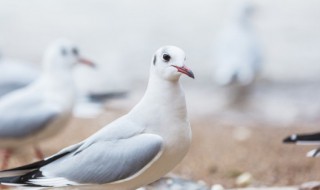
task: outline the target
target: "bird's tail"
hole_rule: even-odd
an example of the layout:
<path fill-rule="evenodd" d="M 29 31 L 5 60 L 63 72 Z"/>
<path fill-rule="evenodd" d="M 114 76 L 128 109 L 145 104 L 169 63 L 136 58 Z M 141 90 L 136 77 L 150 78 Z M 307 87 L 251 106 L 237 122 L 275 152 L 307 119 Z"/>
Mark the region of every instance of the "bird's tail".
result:
<path fill-rule="evenodd" d="M 0 183 L 1 185 L 10 186 L 22 186 L 22 184 L 18 184 L 18 183 L 20 176 L 14 176 L 12 177 L 4 177 L 0 178 Z"/>
<path fill-rule="evenodd" d="M 0 183 L 1 185 L 10 186 L 22 186 L 35 187 L 39 187 L 39 186 L 29 183 L 29 179 L 31 179 L 37 177 L 41 177 L 42 173 L 39 170 L 39 168 L 56 160 L 70 153 L 70 151 L 66 151 L 66 152 L 61 153 L 51 157 L 49 157 L 43 160 L 27 165 L 7 170 L 0 171 Z"/>

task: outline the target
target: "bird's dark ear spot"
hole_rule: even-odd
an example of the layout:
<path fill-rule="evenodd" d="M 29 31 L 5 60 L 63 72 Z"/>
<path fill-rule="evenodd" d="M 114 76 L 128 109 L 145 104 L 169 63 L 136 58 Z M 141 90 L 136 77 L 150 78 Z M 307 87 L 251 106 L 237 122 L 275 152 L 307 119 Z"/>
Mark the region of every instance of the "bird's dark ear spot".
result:
<path fill-rule="evenodd" d="M 153 65 L 157 64 L 156 63 L 156 55 L 154 55 L 153 60 Z"/>

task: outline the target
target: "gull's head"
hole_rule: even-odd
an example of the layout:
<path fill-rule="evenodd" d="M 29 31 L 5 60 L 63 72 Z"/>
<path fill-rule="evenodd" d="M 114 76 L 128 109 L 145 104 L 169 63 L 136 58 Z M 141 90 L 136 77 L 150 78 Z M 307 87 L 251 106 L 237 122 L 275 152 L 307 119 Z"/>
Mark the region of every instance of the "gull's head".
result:
<path fill-rule="evenodd" d="M 243 1 L 237 1 L 235 4 L 234 16 L 237 21 L 238 19 L 238 22 L 248 22 L 248 21 L 253 15 L 255 11 L 255 7 L 253 3 L 246 0 L 241 0 Z"/>
<path fill-rule="evenodd" d="M 179 79 L 182 73 L 192 78 L 194 78 L 194 74 L 193 73 L 186 65 L 186 56 L 183 50 L 177 47 L 173 46 L 164 46 L 157 50 L 154 55 L 152 59 L 152 72 L 153 72 L 162 78 L 166 79 L 167 80 L 175 81 Z"/>
<path fill-rule="evenodd" d="M 92 62 L 87 60 L 83 58 L 80 54 L 79 48 L 72 42 L 67 40 L 58 40 L 51 44 L 47 50 L 46 50 L 44 58 L 45 67 L 49 68 L 50 70 L 55 69 L 59 70 L 63 69 L 64 70 L 71 69 L 76 65 L 80 63 L 83 64 L 88 65 L 93 67 L 94 65 Z"/>

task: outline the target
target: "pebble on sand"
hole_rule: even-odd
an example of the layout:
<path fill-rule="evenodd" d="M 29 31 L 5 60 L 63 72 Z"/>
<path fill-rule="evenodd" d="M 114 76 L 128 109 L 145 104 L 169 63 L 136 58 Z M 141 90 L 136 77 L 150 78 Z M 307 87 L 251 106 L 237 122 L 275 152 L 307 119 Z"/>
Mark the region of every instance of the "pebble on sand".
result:
<path fill-rule="evenodd" d="M 237 177 L 236 181 L 236 185 L 240 187 L 245 187 L 251 184 L 253 180 L 253 179 L 252 175 L 248 172 L 244 172 L 246 173 L 243 173 L 239 176 Z"/>

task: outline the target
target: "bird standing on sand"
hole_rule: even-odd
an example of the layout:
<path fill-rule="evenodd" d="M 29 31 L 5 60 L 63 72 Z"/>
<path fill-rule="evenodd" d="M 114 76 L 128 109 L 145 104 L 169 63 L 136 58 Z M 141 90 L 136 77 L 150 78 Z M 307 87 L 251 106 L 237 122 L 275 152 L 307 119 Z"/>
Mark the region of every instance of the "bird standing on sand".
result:
<path fill-rule="evenodd" d="M 214 78 L 214 82 L 221 86 L 225 87 L 229 92 L 227 93 L 229 97 L 229 104 L 233 106 L 241 106 L 246 100 L 248 95 L 261 68 L 262 63 L 261 50 L 251 22 L 251 18 L 254 8 L 252 4 L 242 0 L 236 2 L 232 15 L 231 21 L 225 26 L 217 37 L 215 44 L 213 62 L 215 67 Z"/>
<path fill-rule="evenodd" d="M 299 145 L 320 145 L 320 133 L 313 133 L 309 134 L 294 134 L 288 137 L 287 137 L 282 141 L 285 143 L 291 143 Z M 307 153 L 308 158 L 309 157 L 319 157 L 320 155 L 320 147 L 312 150 Z"/>
<path fill-rule="evenodd" d="M 46 51 L 43 64 L 43 70 L 42 75 L 34 82 L 30 85 L 3 96 L 0 100 L 0 148 L 5 149 L 3 161 L 1 168 L 6 169 L 12 150 L 20 148 L 27 144 L 34 144 L 37 157 L 43 159 L 42 153 L 36 145 L 40 140 L 45 139 L 54 135 L 65 127 L 71 116 L 74 100 L 76 96 L 71 71 L 73 67 L 77 62 L 82 63 L 91 64 L 91 62 L 85 60 L 80 57 L 77 47 L 71 42 L 65 40 L 61 40 L 56 42 Z"/>
<path fill-rule="evenodd" d="M 0 184 L 17 186 L 52 187 L 79 186 L 90 189 L 95 185 L 102 185 L 101 189 L 108 190 L 129 190 L 137 188 L 155 181 L 173 169 L 185 156 L 189 148 L 191 140 L 191 130 L 187 115 L 187 111 L 184 92 L 179 82 L 182 73 L 194 79 L 192 71 L 185 66 L 186 60 L 185 53 L 179 48 L 172 46 L 161 47 L 154 55 L 151 66 L 148 86 L 142 100 L 127 114 L 119 118 L 103 128 L 99 131 L 85 140 L 79 143 L 66 148 L 54 155 L 41 161 L 28 165 L 13 169 L 0 172 Z"/>

